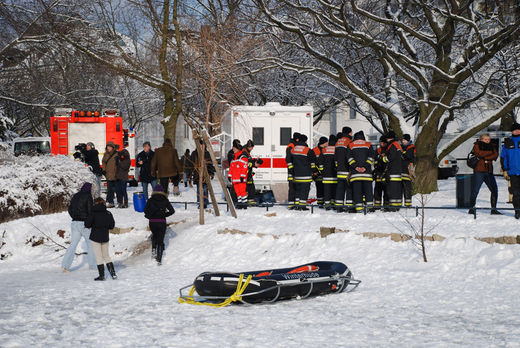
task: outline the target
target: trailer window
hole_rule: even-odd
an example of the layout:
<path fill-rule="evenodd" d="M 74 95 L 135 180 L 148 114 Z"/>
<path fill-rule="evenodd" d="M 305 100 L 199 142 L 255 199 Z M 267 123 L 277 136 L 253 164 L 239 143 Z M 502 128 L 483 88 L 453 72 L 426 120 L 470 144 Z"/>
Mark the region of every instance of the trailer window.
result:
<path fill-rule="evenodd" d="M 262 127 L 253 127 L 253 131 L 252 138 L 254 144 L 256 145 L 263 146 L 264 144 L 264 128 Z"/>
<path fill-rule="evenodd" d="M 289 144 L 291 140 L 292 128 L 288 127 L 284 127 L 280 128 L 280 145 L 289 145 Z"/>

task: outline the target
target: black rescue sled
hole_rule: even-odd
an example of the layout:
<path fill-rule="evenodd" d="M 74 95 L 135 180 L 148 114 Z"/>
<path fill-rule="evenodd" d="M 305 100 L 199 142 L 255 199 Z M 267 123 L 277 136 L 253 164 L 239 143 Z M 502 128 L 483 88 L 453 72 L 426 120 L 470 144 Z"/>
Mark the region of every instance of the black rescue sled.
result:
<path fill-rule="evenodd" d="M 304 298 L 332 293 L 348 292 L 354 290 L 362 281 L 354 279 L 348 267 L 342 263 L 338 262 L 319 261 L 291 268 L 245 272 L 241 273 L 205 272 L 196 277 L 194 283 L 180 289 L 179 301 L 183 303 L 200 304 L 220 307 L 235 302 L 239 302 L 249 304 L 265 302 L 274 302 L 280 300 L 296 298 Z M 182 293 L 191 286 L 189 294 Z M 194 297 L 195 291 L 198 295 Z"/>

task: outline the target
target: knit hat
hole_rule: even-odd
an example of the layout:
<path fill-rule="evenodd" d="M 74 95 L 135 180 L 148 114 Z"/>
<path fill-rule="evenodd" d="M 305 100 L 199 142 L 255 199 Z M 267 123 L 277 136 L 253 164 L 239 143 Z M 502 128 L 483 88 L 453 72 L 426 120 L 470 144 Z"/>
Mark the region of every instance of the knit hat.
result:
<path fill-rule="evenodd" d="M 164 190 L 163 186 L 159 184 L 158 184 L 154 186 L 153 190 L 156 192 L 163 192 Z"/>
<path fill-rule="evenodd" d="M 240 150 L 242 147 L 239 139 L 234 139 L 232 143 L 232 147 L 234 147 Z"/>
<path fill-rule="evenodd" d="M 87 182 L 85 182 L 82 186 L 81 190 L 82 192 L 86 192 L 90 193 L 92 188 L 92 184 Z"/>
<path fill-rule="evenodd" d="M 301 134 L 299 138 L 299 141 L 301 142 L 305 142 L 309 139 L 308 138 L 306 135 L 302 134 Z"/>
<path fill-rule="evenodd" d="M 87 145 L 90 146 L 93 150 L 95 147 L 93 143 L 91 142 L 87 142 L 86 146 Z"/>
<path fill-rule="evenodd" d="M 411 141 L 411 137 L 410 134 L 404 134 L 403 136 L 403 140 L 405 140 L 409 142 Z"/>
<path fill-rule="evenodd" d="M 336 139 L 340 139 L 343 138 L 344 134 L 341 132 L 340 132 L 336 135 Z"/>
<path fill-rule="evenodd" d="M 108 143 L 107 141 L 106 147 L 110 147 L 109 146 L 113 148 L 114 149 L 116 149 L 116 144 L 115 146 L 114 142 L 110 141 Z"/>
<path fill-rule="evenodd" d="M 518 130 L 520 130 L 520 124 L 515 122 L 511 127 L 511 131 Z"/>
<path fill-rule="evenodd" d="M 346 126 L 342 128 L 342 132 L 344 136 L 348 136 L 352 131 L 352 129 L 350 127 Z"/>
<path fill-rule="evenodd" d="M 293 140 L 299 139 L 301 135 L 300 133 L 296 132 L 293 134 Z"/>
<path fill-rule="evenodd" d="M 252 140 L 248 140 L 245 146 L 243 147 L 250 148 L 248 147 L 253 147 L 255 146 L 253 141 Z"/>
<path fill-rule="evenodd" d="M 321 145 L 327 143 L 328 139 L 325 137 L 320 137 L 318 144 L 319 145 Z"/>
<path fill-rule="evenodd" d="M 386 142 L 386 140 L 385 135 L 381 135 L 379 139 L 379 142 Z"/>
<path fill-rule="evenodd" d="M 365 136 L 363 131 L 358 131 L 358 132 L 354 134 L 354 140 L 365 140 Z"/>
<path fill-rule="evenodd" d="M 396 137 L 396 135 L 394 131 L 388 131 L 385 136 L 385 138 L 388 142 L 388 139 L 395 139 Z"/>

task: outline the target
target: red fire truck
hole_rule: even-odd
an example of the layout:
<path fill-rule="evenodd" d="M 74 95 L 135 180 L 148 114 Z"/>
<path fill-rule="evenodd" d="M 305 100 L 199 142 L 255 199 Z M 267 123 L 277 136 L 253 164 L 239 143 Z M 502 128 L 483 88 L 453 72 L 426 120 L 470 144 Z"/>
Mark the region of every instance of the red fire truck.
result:
<path fill-rule="evenodd" d="M 118 145 L 120 149 L 126 148 L 130 154 L 131 162 L 131 166 L 129 174 L 131 182 L 135 183 L 135 157 L 136 153 L 135 140 L 135 134 L 132 128 L 128 129 L 123 128 L 123 119 L 118 109 L 103 109 L 101 112 L 97 111 L 91 111 L 75 110 L 68 108 L 60 108 L 55 110 L 55 116 L 51 117 L 50 121 L 51 147 L 51 153 L 55 155 L 64 155 L 73 156 L 77 151 L 77 146 L 91 141 L 99 152 L 100 164 L 104 154 L 106 143 L 110 141 Z"/>

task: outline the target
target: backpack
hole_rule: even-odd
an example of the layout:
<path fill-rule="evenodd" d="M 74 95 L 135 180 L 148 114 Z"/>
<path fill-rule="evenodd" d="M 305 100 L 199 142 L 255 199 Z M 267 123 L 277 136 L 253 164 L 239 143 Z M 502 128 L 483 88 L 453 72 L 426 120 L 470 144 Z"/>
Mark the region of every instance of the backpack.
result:
<path fill-rule="evenodd" d="M 468 155 L 467 158 L 466 162 L 468 167 L 472 168 L 470 169 L 475 169 L 477 166 L 480 159 L 478 158 L 472 150 Z"/>

